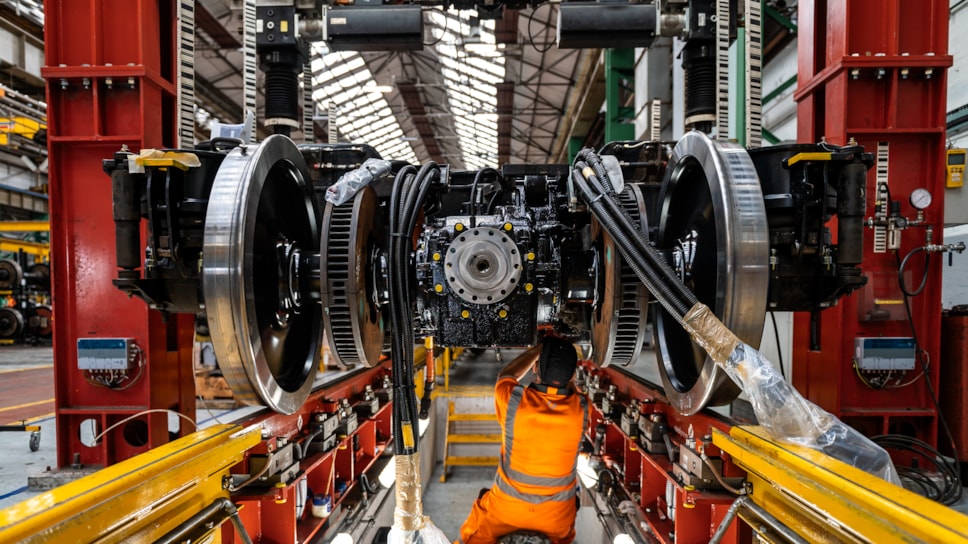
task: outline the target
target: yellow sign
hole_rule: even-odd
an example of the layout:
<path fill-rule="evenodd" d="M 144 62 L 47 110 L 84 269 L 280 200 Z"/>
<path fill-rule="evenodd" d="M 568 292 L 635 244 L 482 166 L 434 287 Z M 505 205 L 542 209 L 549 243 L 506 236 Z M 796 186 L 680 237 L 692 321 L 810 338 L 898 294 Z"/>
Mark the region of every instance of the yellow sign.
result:
<path fill-rule="evenodd" d="M 947 149 L 946 172 L 946 188 L 955 188 L 962 187 L 964 183 L 964 172 L 966 161 L 966 149 Z"/>

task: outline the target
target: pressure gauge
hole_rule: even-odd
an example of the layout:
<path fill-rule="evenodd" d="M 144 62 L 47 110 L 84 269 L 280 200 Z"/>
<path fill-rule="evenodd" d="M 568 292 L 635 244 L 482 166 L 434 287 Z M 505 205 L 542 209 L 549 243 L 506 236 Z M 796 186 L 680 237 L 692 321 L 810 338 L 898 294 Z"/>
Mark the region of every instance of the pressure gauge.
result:
<path fill-rule="evenodd" d="M 919 210 L 923 210 L 930 206 L 932 200 L 932 196 L 930 192 L 923 188 L 913 190 L 910 196 L 910 201 L 913 207 Z"/>

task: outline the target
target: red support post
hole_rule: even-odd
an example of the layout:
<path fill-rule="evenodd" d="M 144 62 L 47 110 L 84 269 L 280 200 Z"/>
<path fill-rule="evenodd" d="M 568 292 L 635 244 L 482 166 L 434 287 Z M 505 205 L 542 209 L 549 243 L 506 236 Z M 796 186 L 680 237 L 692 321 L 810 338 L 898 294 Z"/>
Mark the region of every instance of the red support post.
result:
<path fill-rule="evenodd" d="M 901 230 L 900 250 L 874 253 L 874 231 L 866 230 L 863 269 L 869 284 L 820 314 L 817 332 L 819 347 L 811 343 L 811 316 L 803 313 L 795 316 L 793 382 L 804 395 L 868 435 L 899 433 L 915 436 L 932 444 L 937 442 L 937 414 L 920 366 L 903 374 L 908 385 L 890 389 L 873 389 L 862 380 L 854 366 L 854 340 L 859 337 L 912 337 L 898 282 L 899 258 L 927 243 L 942 243 L 944 185 L 946 70 L 953 62 L 948 53 L 948 1 L 911 2 L 902 0 L 800 0 L 799 13 L 798 134 L 798 141 L 845 145 L 852 139 L 874 153 L 885 143 L 889 146 L 888 179 L 891 199 L 900 202 L 900 215 L 914 220 L 918 213 L 907 200 L 914 189 L 925 188 L 933 194 L 935 203 L 924 211 L 924 224 Z M 906 270 L 907 285 L 913 290 L 927 273 L 925 291 L 909 299 L 918 341 L 930 360 L 928 375 L 937 389 L 940 360 L 941 280 L 942 257 L 932 254 L 925 272 L 923 258 L 912 259 Z M 875 215 L 877 165 L 869 174 L 867 187 L 868 217 Z"/>
<path fill-rule="evenodd" d="M 110 283 L 116 274 L 111 182 L 100 164 L 124 146 L 135 152 L 143 148 L 172 147 L 176 144 L 177 116 L 176 100 L 177 52 L 176 2 L 161 0 L 49 0 L 45 1 L 45 40 L 49 143 L 52 268 L 52 293 L 58 319 L 54 331 L 54 357 L 58 467 L 72 464 L 76 454 L 84 465 L 109 465 L 168 442 L 172 436 L 168 413 L 153 413 L 124 424 L 94 444 L 89 440 L 120 420 L 146 409 L 172 409 L 194 419 L 194 383 L 192 363 L 193 320 L 191 315 L 171 316 L 166 322 L 140 300 L 130 299 Z M 132 338 L 141 349 L 144 366 L 139 379 L 127 390 L 114 390 L 92 384 L 78 367 L 77 340 L 86 338 Z M 174 437 L 194 430 L 182 423 Z"/>

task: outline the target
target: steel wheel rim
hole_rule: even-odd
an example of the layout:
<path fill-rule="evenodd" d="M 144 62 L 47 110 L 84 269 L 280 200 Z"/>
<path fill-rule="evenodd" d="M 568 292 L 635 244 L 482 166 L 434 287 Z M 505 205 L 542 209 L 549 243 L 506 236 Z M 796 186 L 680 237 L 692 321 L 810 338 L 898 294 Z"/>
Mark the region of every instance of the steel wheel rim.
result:
<path fill-rule="evenodd" d="M 660 220 L 657 237 L 657 247 L 668 252 L 687 230 L 698 230 L 696 245 L 695 293 L 738 337 L 751 346 L 758 347 L 765 317 L 769 277 L 768 264 L 769 246 L 768 229 L 760 184 L 751 160 L 743 148 L 732 144 L 715 142 L 699 132 L 690 132 L 676 145 L 669 162 L 660 197 Z M 691 415 L 708 406 L 728 404 L 739 395 L 740 389 L 688 336 L 679 323 L 661 308 L 656 308 L 654 324 L 659 371 L 667 396 L 680 413 Z"/>
<path fill-rule="evenodd" d="M 295 243 L 302 252 L 317 251 L 319 240 L 317 217 L 308 180 L 309 175 L 301 154 L 288 137 L 272 136 L 259 145 L 236 148 L 225 158 L 215 178 L 206 215 L 204 243 L 203 289 L 212 341 L 223 375 L 239 400 L 248 404 L 264 404 L 281 413 L 292 414 L 304 403 L 312 388 L 318 364 L 321 339 L 321 306 L 307 296 L 302 297 L 301 306 L 283 321 L 269 309 L 274 296 L 277 303 L 281 297 L 276 273 L 274 285 L 272 270 L 279 268 L 280 257 L 265 245 L 274 238 Z M 272 217 L 270 208 L 284 212 Z M 281 207 L 277 201 L 284 201 L 289 206 Z"/>

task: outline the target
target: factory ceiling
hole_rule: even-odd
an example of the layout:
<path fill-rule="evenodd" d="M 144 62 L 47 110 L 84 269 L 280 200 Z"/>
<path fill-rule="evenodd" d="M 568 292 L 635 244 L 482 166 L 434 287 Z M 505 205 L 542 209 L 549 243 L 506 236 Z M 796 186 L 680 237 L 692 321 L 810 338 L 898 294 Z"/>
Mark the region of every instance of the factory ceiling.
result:
<path fill-rule="evenodd" d="M 458 168 L 474 169 L 506 163 L 549 162 L 561 131 L 585 58 L 598 58 L 600 51 L 559 50 L 554 44 L 556 8 L 548 3 L 533 10 L 506 10 L 500 20 L 479 19 L 475 12 L 425 8 L 425 45 L 421 51 L 356 52 L 330 52 L 322 42 L 312 46 L 313 97 L 316 103 L 316 134 L 318 140 L 327 141 L 331 112 L 334 116 L 339 141 L 369 143 L 385 156 L 414 161 L 436 160 Z M 204 111 L 226 122 L 241 120 L 241 58 L 238 29 L 241 25 L 228 0 L 204 0 L 196 3 L 196 50 L 197 98 Z"/>
<path fill-rule="evenodd" d="M 508 163 L 541 163 L 566 161 L 567 143 L 572 136 L 584 137 L 568 119 L 598 117 L 602 92 L 601 50 L 559 50 L 555 45 L 556 4 L 544 3 L 535 9 L 505 10 L 501 19 L 480 18 L 476 12 L 424 7 L 425 43 L 421 51 L 363 52 L 330 52 L 321 41 L 311 46 L 312 94 L 315 103 L 314 132 L 316 141 L 328 141 L 331 112 L 339 142 L 369 143 L 387 157 L 420 162 L 434 160 L 459 168 L 472 169 Z M 229 9 L 233 0 L 196 0 L 195 10 L 196 127 L 197 138 L 206 139 L 210 121 L 241 122 L 243 89 L 240 12 Z M 0 0 L 0 11 L 39 32 L 44 20 L 40 0 Z M 794 35 L 767 17 L 765 58 Z M 785 5 L 771 1 L 767 5 L 780 7 L 795 18 L 795 3 Z M 259 124 L 260 138 L 270 133 Z"/>

